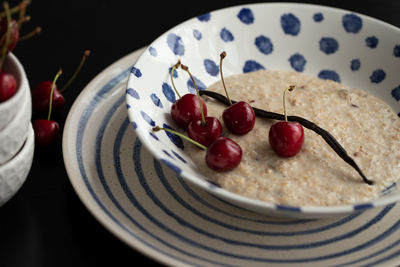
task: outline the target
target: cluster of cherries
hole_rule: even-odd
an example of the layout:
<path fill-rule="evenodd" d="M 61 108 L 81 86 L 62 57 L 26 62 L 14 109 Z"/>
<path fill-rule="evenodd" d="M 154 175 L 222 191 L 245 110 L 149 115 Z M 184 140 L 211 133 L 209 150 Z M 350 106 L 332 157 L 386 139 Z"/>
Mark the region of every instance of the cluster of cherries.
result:
<path fill-rule="evenodd" d="M 38 119 L 33 122 L 33 126 L 35 133 L 35 142 L 41 146 L 47 146 L 53 143 L 59 135 L 60 129 L 59 124 L 55 121 L 50 119 L 52 110 L 58 111 L 62 109 L 65 104 L 65 99 L 61 93 L 67 88 L 77 75 L 90 51 L 86 50 L 78 67 L 69 80 L 62 89 L 58 90 L 56 82 L 62 71 L 60 69 L 52 81 L 45 81 L 40 83 L 31 90 L 33 112 L 40 115 L 47 112 L 47 119 Z M 7 1 L 3 3 L 4 12 L 0 12 L 0 50 L 1 54 L 0 63 L 0 103 L 9 100 L 17 91 L 17 84 L 14 76 L 10 73 L 6 73 L 3 68 L 4 62 L 7 54 L 13 51 L 18 42 L 25 40 L 41 32 L 41 28 L 37 27 L 29 33 L 20 37 L 20 30 L 23 23 L 29 21 L 30 17 L 25 15 L 27 6 L 30 1 L 24 0 L 21 3 L 11 9 Z M 15 13 L 19 13 L 18 19 L 11 18 Z"/>
<path fill-rule="evenodd" d="M 178 61 L 171 69 L 171 81 L 174 89 L 179 98 L 171 107 L 171 118 L 178 126 L 187 131 L 189 137 L 168 128 L 155 127 L 153 131 L 164 130 L 180 136 L 201 148 L 206 150 L 206 164 L 213 170 L 222 172 L 231 170 L 238 166 L 242 158 L 242 149 L 235 141 L 229 138 L 221 136 L 222 132 L 222 125 L 218 119 L 207 115 L 207 107 L 205 103 L 201 98 L 194 79 L 187 66 Z M 285 109 L 285 121 L 276 123 L 271 126 L 269 134 L 269 142 L 274 151 L 279 155 L 285 157 L 290 157 L 296 155 L 301 148 L 304 138 L 302 126 L 296 122 L 288 122 Z M 227 98 L 229 102 L 229 106 L 224 110 L 222 116 L 225 127 L 232 133 L 236 135 L 245 135 L 253 129 L 255 122 L 255 113 L 252 107 L 246 101 L 240 101 L 233 103 L 230 99 L 225 84 L 222 71 L 222 61 L 226 56 L 226 52 L 220 53 L 220 69 L 221 79 Z M 173 72 L 180 67 L 188 73 L 196 90 L 197 95 L 189 93 L 181 97 L 175 87 L 173 80 Z M 291 86 L 286 90 L 291 91 L 295 88 Z M 285 100 L 286 89 L 283 96 Z"/>
<path fill-rule="evenodd" d="M 49 146 L 59 137 L 60 127 L 57 121 L 51 119 L 52 111 L 60 111 L 64 106 L 66 101 L 62 93 L 66 90 L 78 74 L 90 52 L 89 50 L 85 50 L 80 63 L 74 73 L 67 82 L 61 89 L 58 89 L 56 82 L 58 78 L 63 72 L 60 68 L 52 81 L 45 81 L 41 82 L 32 89 L 32 110 L 38 114 L 43 114 L 47 112 L 47 119 L 38 119 L 33 122 L 33 126 L 35 133 L 35 140 L 37 144 L 43 147 Z"/>
<path fill-rule="evenodd" d="M 8 54 L 13 51 L 19 41 L 22 41 L 28 39 L 41 31 L 41 27 L 36 27 L 33 31 L 22 36 L 20 36 L 20 31 L 22 24 L 30 20 L 30 17 L 25 15 L 27 6 L 29 3 L 29 1 L 23 1 L 15 7 L 10 8 L 8 2 L 3 2 L 3 7 L 4 11 L 0 13 L 0 75 L 0 103 L 4 102 L 11 98 L 17 91 L 17 83 L 15 78 L 12 73 L 7 73 L 4 69 L 4 65 L 5 59 Z M 20 15 L 15 20 L 12 16 L 17 13 Z"/>

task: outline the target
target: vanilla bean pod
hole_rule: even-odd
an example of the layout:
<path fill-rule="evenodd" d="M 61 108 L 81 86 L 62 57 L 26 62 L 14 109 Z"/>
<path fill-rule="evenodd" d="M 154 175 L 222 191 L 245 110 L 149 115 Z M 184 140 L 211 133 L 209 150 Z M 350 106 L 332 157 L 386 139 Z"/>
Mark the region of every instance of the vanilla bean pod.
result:
<path fill-rule="evenodd" d="M 327 143 L 342 159 L 356 170 L 362 178 L 365 183 L 372 185 L 373 181 L 369 180 L 364 174 L 353 159 L 333 136 L 327 131 L 320 127 L 314 123 L 304 118 L 297 116 L 287 116 L 288 121 L 294 121 L 299 123 L 306 128 L 311 130 L 320 135 Z M 256 115 L 256 116 L 269 119 L 280 120 L 284 120 L 285 118 L 283 114 L 272 112 L 266 111 L 258 108 L 252 107 Z M 205 95 L 210 97 L 226 105 L 230 106 L 229 100 L 224 96 L 218 93 L 212 91 L 204 90 L 199 91 L 200 95 Z M 237 102 L 232 100 L 231 100 L 233 104 Z"/>

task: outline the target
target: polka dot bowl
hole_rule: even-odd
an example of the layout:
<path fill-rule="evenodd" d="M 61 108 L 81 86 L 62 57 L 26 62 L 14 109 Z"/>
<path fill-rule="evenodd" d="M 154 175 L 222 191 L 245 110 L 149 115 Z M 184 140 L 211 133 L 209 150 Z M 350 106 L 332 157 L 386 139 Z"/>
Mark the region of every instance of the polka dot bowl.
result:
<path fill-rule="evenodd" d="M 126 102 L 130 121 L 138 136 L 153 156 L 170 167 L 183 179 L 229 202 L 244 208 L 264 214 L 302 218 L 314 218 L 346 214 L 366 209 L 387 205 L 400 199 L 400 192 L 395 184 L 378 199 L 363 204 L 323 207 L 313 206 L 287 206 L 250 199 L 227 191 L 215 185 L 202 175 L 187 155 L 180 139 L 165 132 L 152 132 L 154 125 L 176 128 L 170 117 L 171 104 L 177 99 L 170 78 L 171 67 L 180 59 L 185 64 L 189 66 L 200 91 L 219 80 L 219 54 L 225 50 L 230 57 L 224 64 L 224 76 L 249 72 L 261 69 L 280 69 L 301 72 L 312 76 L 344 83 L 348 86 L 362 89 L 385 100 L 400 117 L 400 76 L 396 74 L 400 67 L 400 29 L 369 17 L 349 11 L 315 5 L 283 3 L 267 3 L 232 7 L 207 13 L 187 21 L 173 28 L 155 40 L 141 56 L 132 69 L 128 81 L 126 93 Z M 195 92 L 193 84 L 187 75 L 180 75 L 174 72 L 174 82 L 176 87 L 191 93 Z"/>

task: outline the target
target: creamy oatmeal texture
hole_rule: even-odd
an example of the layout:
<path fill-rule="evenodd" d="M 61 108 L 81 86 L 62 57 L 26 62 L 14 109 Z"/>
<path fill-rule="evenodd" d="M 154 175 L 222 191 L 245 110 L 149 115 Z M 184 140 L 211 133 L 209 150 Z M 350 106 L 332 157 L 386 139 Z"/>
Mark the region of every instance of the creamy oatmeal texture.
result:
<path fill-rule="evenodd" d="M 220 174 L 208 168 L 205 162 L 205 153 L 187 142 L 186 150 L 205 176 L 232 192 L 245 196 L 265 201 L 288 205 L 335 205 L 361 203 L 377 197 L 381 191 L 400 178 L 400 120 L 387 104 L 379 99 L 360 90 L 349 88 L 336 82 L 310 77 L 299 73 L 280 71 L 262 70 L 260 71 L 228 77 L 224 79 L 231 99 L 247 101 L 252 106 L 283 114 L 282 95 L 285 88 L 294 83 L 297 89 L 287 95 L 286 104 L 288 115 L 301 116 L 313 122 L 331 133 L 354 159 L 367 177 L 376 183 L 371 186 L 365 184 L 357 172 L 340 158 L 318 134 L 304 128 L 304 143 L 301 151 L 293 158 L 281 158 L 274 153 L 268 142 L 269 127 L 276 121 L 256 117 L 255 129 L 243 136 L 232 135 L 225 128 L 223 135 L 234 139 L 241 147 L 243 151 L 242 163 L 232 171 Z M 222 122 L 222 113 L 225 106 L 210 98 L 205 97 L 209 116 L 215 116 Z M 222 83 L 218 82 L 207 89 L 224 94 Z"/>

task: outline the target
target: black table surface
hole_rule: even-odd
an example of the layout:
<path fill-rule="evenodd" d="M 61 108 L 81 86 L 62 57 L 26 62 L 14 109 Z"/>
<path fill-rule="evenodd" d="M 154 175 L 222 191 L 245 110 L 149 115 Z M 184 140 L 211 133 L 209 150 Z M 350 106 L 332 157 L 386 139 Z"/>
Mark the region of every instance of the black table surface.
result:
<path fill-rule="evenodd" d="M 72 104 L 83 88 L 100 72 L 115 61 L 132 52 L 147 45 L 170 28 L 192 17 L 218 9 L 230 6 L 258 2 L 256 1 L 132 1 L 109 0 L 57 1 L 43 0 L 31 2 L 26 12 L 32 19 L 22 27 L 22 34 L 30 31 L 36 26 L 41 26 L 43 30 L 41 34 L 18 44 L 14 52 L 25 68 L 31 87 L 44 80 L 51 80 L 61 66 L 64 72 L 58 81 L 64 83 L 74 71 L 84 50 L 89 49 L 91 54 L 78 77 L 64 94 L 67 103 L 62 111 L 55 115 L 62 128 Z M 64 166 L 61 139 L 48 149 L 36 147 L 32 166 L 28 178 L 17 194 L 0 208 L 0 267 L 14 266 L 109 266 L 137 265 L 141 261 L 141 265 L 157 263 L 126 245 L 107 230 L 91 215 L 72 188 Z M 370 16 L 400 27 L 400 0 L 369 0 L 357 1 L 347 0 L 315 1 L 302 2 L 338 7 Z M 10 1 L 11 6 L 20 1 Z"/>

